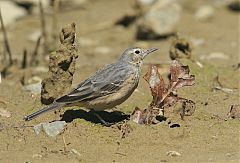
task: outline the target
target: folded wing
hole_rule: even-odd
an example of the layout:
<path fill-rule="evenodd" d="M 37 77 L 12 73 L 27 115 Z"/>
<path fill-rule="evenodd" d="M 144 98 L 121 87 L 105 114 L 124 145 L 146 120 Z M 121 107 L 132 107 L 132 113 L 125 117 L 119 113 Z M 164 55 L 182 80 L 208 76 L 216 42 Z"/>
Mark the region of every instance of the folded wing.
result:
<path fill-rule="evenodd" d="M 105 67 L 97 72 L 91 77 L 80 84 L 79 84 L 77 88 L 72 91 L 68 94 L 57 99 L 56 102 L 61 103 L 68 103 L 85 101 L 92 100 L 96 98 L 111 94 L 119 90 L 128 75 L 127 74 L 129 73 L 127 69 L 122 66 L 117 67 L 113 64 Z"/>

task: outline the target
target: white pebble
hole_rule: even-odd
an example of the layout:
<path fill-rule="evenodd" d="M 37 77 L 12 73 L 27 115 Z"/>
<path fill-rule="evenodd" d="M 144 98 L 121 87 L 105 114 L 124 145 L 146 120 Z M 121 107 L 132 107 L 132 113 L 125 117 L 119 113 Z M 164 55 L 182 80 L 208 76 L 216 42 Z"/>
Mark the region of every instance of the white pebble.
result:
<path fill-rule="evenodd" d="M 177 156 L 181 156 L 181 154 L 179 152 L 175 151 L 168 151 L 167 154 L 167 156 L 175 156 L 173 157 Z"/>
<path fill-rule="evenodd" d="M 195 18 L 198 20 L 203 21 L 208 20 L 213 17 L 214 13 L 214 11 L 215 11 L 213 7 L 211 6 L 205 5 L 207 6 L 203 6 L 198 9 L 195 14 Z"/>
<path fill-rule="evenodd" d="M 8 111 L 2 108 L 0 108 L 0 116 L 4 117 L 9 118 L 11 117 L 11 113 Z"/>

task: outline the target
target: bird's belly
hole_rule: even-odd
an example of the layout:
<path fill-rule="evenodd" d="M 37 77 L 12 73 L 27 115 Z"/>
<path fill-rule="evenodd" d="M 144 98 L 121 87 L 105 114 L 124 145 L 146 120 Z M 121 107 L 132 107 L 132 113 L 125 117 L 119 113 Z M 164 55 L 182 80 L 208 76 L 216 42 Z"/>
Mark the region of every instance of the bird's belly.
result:
<path fill-rule="evenodd" d="M 88 102 L 86 106 L 90 109 L 93 109 L 97 111 L 101 111 L 107 109 L 109 109 L 121 104 L 122 103 L 128 99 L 136 88 L 138 84 L 138 80 L 137 82 L 136 79 L 132 78 L 134 79 L 130 79 L 125 82 L 121 89 L 114 93 L 101 97 L 100 97 Z"/>

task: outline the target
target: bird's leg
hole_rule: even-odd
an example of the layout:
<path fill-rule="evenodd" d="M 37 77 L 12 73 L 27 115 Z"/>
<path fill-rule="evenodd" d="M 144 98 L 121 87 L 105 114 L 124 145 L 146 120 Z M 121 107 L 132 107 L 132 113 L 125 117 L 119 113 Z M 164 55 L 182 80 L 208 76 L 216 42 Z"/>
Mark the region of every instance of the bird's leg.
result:
<path fill-rule="evenodd" d="M 98 113 L 95 112 L 97 111 L 91 110 L 94 115 L 106 126 L 109 127 L 115 123 L 106 122 Z"/>

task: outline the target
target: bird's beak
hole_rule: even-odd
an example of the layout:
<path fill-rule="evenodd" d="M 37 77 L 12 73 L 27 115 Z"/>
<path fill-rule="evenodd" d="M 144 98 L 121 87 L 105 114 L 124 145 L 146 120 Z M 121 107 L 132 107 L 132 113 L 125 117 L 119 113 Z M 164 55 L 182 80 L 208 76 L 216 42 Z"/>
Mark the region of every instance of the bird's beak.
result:
<path fill-rule="evenodd" d="M 143 59 L 149 54 L 159 49 L 156 48 L 152 48 L 144 50 L 143 54 L 142 55 Z"/>

